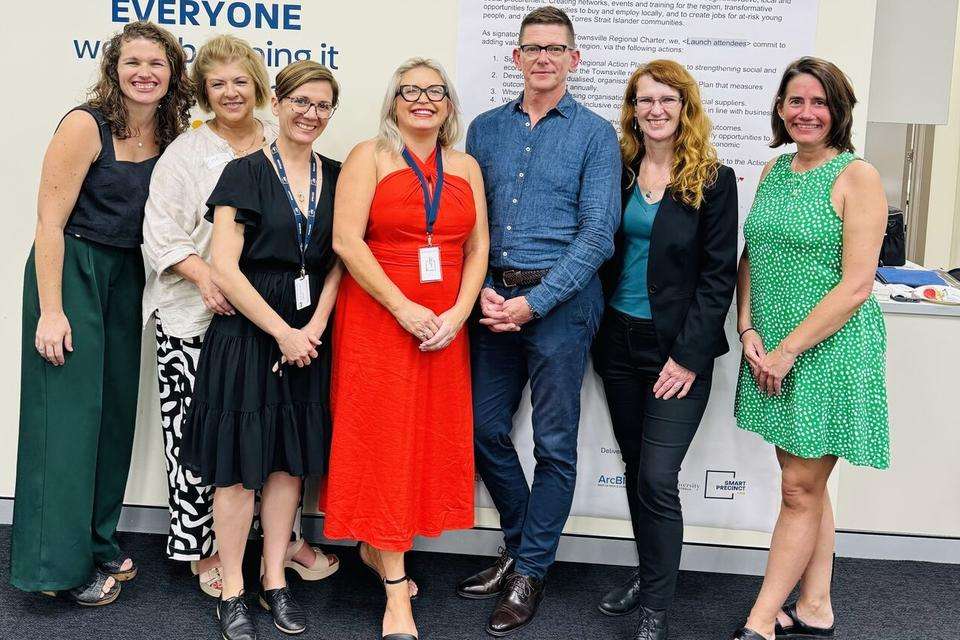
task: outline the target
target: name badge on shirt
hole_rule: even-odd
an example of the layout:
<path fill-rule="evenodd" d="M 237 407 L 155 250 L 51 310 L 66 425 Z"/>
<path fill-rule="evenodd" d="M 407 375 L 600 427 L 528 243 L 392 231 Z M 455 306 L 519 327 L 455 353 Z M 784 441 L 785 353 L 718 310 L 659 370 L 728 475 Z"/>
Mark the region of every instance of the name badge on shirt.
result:
<path fill-rule="evenodd" d="M 437 244 L 419 247 L 419 259 L 420 281 L 422 283 L 437 282 L 442 281 L 442 276 L 440 260 L 440 248 Z"/>
<path fill-rule="evenodd" d="M 299 310 L 303 309 L 309 306 L 311 301 L 310 290 L 309 276 L 305 274 L 300 276 L 295 279 L 295 291 L 296 309 Z"/>
<path fill-rule="evenodd" d="M 208 169 L 213 169 L 223 165 L 224 165 L 234 159 L 229 153 L 218 153 L 206 157 L 205 160 Z"/>

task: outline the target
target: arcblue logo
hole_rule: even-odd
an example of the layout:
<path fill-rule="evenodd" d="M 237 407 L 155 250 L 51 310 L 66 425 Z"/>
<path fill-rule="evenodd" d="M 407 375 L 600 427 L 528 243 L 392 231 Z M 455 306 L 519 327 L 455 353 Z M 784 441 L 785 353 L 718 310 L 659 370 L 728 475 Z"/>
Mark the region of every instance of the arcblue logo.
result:
<path fill-rule="evenodd" d="M 621 474 L 617 475 L 610 475 L 600 474 L 597 481 L 597 486 L 604 487 L 625 487 L 625 475 Z"/>

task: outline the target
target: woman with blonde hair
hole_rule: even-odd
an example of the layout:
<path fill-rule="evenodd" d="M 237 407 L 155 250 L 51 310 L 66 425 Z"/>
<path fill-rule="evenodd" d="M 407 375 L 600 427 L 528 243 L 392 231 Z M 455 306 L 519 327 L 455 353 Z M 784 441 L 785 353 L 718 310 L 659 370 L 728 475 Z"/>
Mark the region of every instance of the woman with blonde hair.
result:
<path fill-rule="evenodd" d="M 325 536 L 360 540 L 361 559 L 380 576 L 388 598 L 381 628 L 384 640 L 415 640 L 417 632 L 409 600 L 417 591 L 406 575 L 404 556 L 418 535 L 437 536 L 447 530 L 472 528 L 474 483 L 472 420 L 468 342 L 462 328 L 472 310 L 486 273 L 488 248 L 485 195 L 480 170 L 474 158 L 452 149 L 461 133 L 460 110 L 454 87 L 438 63 L 417 57 L 402 64 L 393 75 L 382 107 L 379 137 L 357 144 L 345 162 L 336 205 L 333 245 L 348 270 L 337 302 L 334 341 L 334 378 L 331 395 L 334 423 L 325 524 Z"/>
<path fill-rule="evenodd" d="M 607 592 L 599 606 L 602 613 L 617 616 L 640 610 L 640 621 L 634 637 L 640 640 L 664 640 L 667 636 L 666 614 L 674 595 L 682 545 L 683 525 L 678 485 L 680 467 L 701 420 L 709 396 L 714 359 L 729 350 L 723 326 L 736 283 L 737 193 L 735 172 L 720 163 L 709 138 L 711 125 L 700 99 L 697 83 L 682 65 L 670 60 L 655 60 L 640 66 L 629 79 L 621 112 L 623 171 L 623 222 L 616 238 L 616 255 L 600 270 L 608 306 L 594 345 L 594 365 L 602 379 L 615 435 L 624 461 L 629 508 L 639 556 L 639 568 L 627 583 Z"/>
<path fill-rule="evenodd" d="M 204 43 L 197 51 L 191 73 L 198 106 L 214 116 L 176 138 L 159 159 L 152 176 L 143 225 L 144 253 L 149 266 L 143 304 L 144 324 L 155 318 L 161 420 L 168 478 L 170 521 L 165 554 L 172 560 L 189 561 L 204 593 L 219 598 L 222 582 L 219 556 L 216 552 L 212 524 L 213 489 L 182 465 L 182 424 L 191 399 L 203 337 L 213 315 L 232 315 L 236 312 L 213 280 L 210 258 L 211 224 L 204 219 L 208 199 L 229 161 L 255 153 L 278 138 L 277 125 L 256 117 L 254 111 L 270 104 L 270 82 L 263 60 L 245 41 L 230 35 L 219 35 Z M 339 566 L 335 556 L 325 556 L 299 538 L 288 549 L 286 566 L 298 572 L 304 579 L 315 580 L 331 575 Z M 261 529 L 255 516 L 254 529 Z"/>

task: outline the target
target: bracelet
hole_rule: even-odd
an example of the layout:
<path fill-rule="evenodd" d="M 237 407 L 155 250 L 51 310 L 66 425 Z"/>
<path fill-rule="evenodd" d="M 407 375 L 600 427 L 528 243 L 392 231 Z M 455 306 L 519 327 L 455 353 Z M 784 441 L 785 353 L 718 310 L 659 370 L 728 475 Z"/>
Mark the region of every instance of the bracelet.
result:
<path fill-rule="evenodd" d="M 742 344 L 743 335 L 744 336 L 746 332 L 752 331 L 758 331 L 753 327 L 752 326 L 745 329 L 741 332 L 739 334 L 739 339 Z"/>

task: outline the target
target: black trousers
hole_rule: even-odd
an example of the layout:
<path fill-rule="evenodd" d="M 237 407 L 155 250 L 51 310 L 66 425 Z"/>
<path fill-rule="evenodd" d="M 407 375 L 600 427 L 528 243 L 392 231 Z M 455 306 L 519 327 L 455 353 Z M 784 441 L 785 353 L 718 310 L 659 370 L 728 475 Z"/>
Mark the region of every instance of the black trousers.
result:
<path fill-rule="evenodd" d="M 655 399 L 653 387 L 665 362 L 660 354 L 652 321 L 634 318 L 608 306 L 598 334 L 594 354 L 595 368 L 601 376 L 616 438 L 626 467 L 626 487 L 633 529 L 638 549 L 641 603 L 648 608 L 658 610 L 669 608 L 674 597 L 683 541 L 683 521 L 678 485 L 678 476 L 682 462 L 699 425 L 707 403 L 712 382 L 712 368 L 698 376 L 685 399 Z"/>

